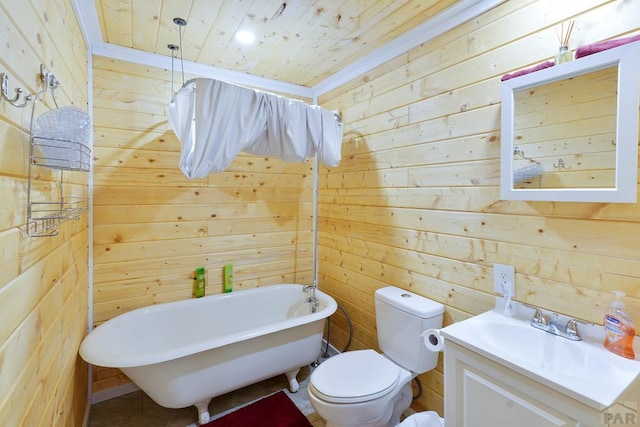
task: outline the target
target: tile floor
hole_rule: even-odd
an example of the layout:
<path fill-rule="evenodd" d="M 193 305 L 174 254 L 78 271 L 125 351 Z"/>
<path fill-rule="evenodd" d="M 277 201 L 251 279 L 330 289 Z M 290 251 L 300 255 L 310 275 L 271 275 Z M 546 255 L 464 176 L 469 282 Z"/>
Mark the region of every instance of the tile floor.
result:
<path fill-rule="evenodd" d="M 169 409 L 159 406 L 141 391 L 137 391 L 120 397 L 97 403 L 91 406 L 89 422 L 89 427 L 185 427 L 194 424 L 197 420 L 197 410 L 193 407 L 178 409 Z M 288 382 L 285 376 L 281 375 L 221 396 L 213 399 L 208 407 L 213 419 L 218 418 L 235 409 L 283 389 L 301 411 L 309 420 L 313 427 L 325 427 L 325 421 L 315 413 L 308 400 L 307 387 L 310 371 L 310 367 L 304 367 L 297 376 L 300 386 L 298 393 L 290 393 L 287 388 Z"/>

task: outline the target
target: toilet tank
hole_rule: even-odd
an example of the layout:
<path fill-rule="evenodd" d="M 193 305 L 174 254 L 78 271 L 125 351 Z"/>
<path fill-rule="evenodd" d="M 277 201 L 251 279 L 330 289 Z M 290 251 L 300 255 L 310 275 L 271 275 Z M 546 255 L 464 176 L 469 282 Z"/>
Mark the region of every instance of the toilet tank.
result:
<path fill-rule="evenodd" d="M 382 352 L 393 361 L 408 370 L 418 374 L 431 370 L 437 365 L 438 353 L 430 351 L 426 348 L 423 342 L 422 332 L 431 328 L 441 328 L 444 308 L 442 304 L 405 290 L 391 286 L 378 289 L 375 293 L 375 303 L 378 344 Z"/>

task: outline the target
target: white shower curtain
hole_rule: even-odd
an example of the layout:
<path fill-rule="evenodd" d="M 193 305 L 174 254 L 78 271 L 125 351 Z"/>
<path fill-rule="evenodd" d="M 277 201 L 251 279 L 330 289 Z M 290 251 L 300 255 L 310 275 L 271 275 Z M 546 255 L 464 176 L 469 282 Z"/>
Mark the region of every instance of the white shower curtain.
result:
<path fill-rule="evenodd" d="M 199 78 L 189 83 L 179 90 L 168 107 L 168 119 L 181 144 L 180 168 L 188 179 L 202 178 L 213 172 L 223 171 L 241 151 L 263 156 L 277 157 L 290 162 L 301 162 L 317 153 L 321 161 L 332 168 L 339 164 L 341 157 L 342 125 L 333 113 L 320 107 L 268 93 L 242 87 L 211 79 Z"/>

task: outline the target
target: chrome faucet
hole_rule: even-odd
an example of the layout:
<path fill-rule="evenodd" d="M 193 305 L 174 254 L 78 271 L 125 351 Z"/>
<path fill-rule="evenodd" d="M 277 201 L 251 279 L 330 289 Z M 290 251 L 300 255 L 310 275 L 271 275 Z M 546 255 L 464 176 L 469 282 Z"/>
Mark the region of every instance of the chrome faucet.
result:
<path fill-rule="evenodd" d="M 303 288 L 303 292 L 307 292 L 309 296 L 305 299 L 305 302 L 310 303 L 311 308 L 311 312 L 314 313 L 316 312 L 319 305 L 319 302 L 316 296 L 317 283 L 313 282 L 315 283 L 311 285 L 305 285 Z"/>
<path fill-rule="evenodd" d="M 547 315 L 543 314 L 542 310 L 536 307 L 532 307 L 535 311 L 534 315 L 530 322 L 533 327 L 573 341 L 580 341 L 582 338 L 578 328 L 578 323 L 581 323 L 589 325 L 593 325 L 593 323 L 575 319 L 569 319 L 565 325 L 562 327 L 558 321 L 558 314 L 554 313 Z"/>

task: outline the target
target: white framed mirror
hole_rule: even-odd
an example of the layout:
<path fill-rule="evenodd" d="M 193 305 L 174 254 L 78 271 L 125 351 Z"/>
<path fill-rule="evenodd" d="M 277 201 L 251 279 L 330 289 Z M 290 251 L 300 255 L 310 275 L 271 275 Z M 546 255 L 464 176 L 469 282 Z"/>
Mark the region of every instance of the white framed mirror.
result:
<path fill-rule="evenodd" d="M 640 42 L 635 42 L 501 82 L 502 84 L 501 141 L 501 172 L 500 193 L 503 200 L 634 203 L 637 199 L 639 93 L 640 85 Z"/>

